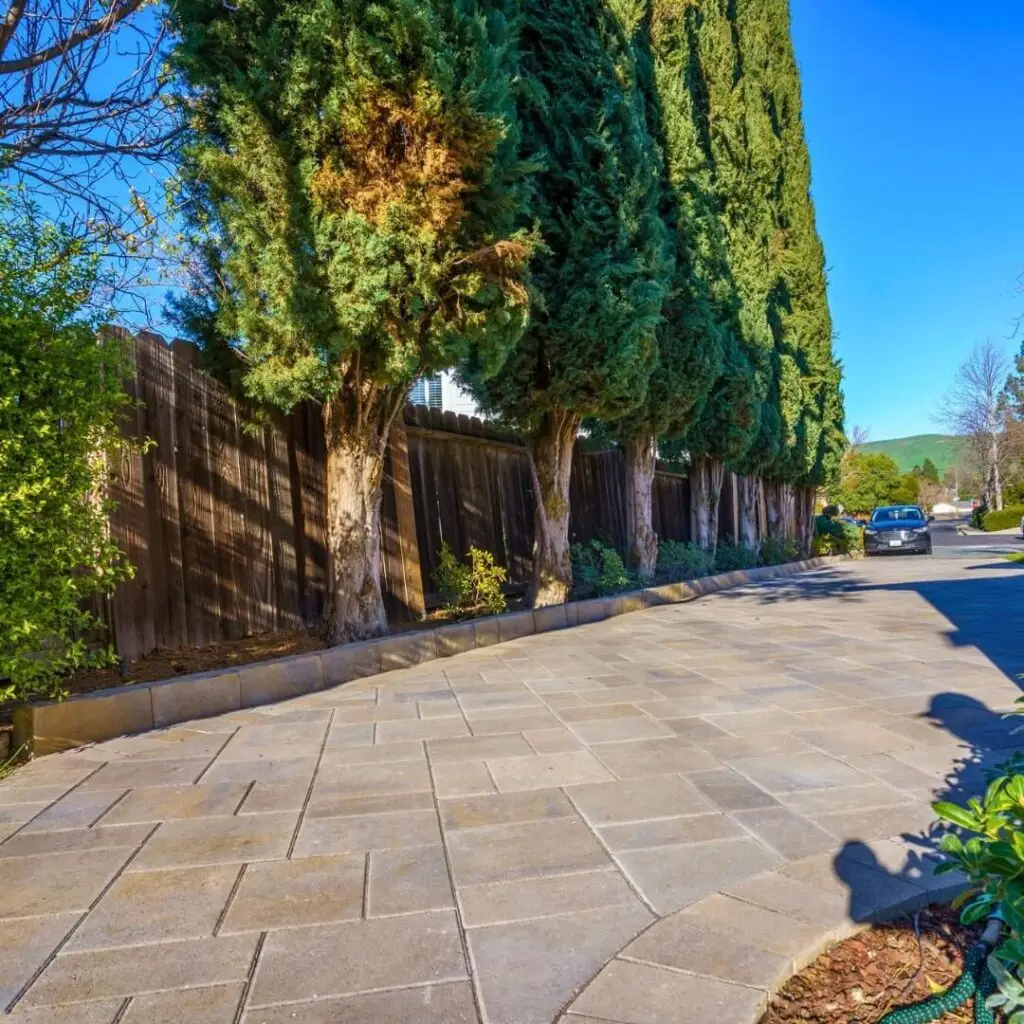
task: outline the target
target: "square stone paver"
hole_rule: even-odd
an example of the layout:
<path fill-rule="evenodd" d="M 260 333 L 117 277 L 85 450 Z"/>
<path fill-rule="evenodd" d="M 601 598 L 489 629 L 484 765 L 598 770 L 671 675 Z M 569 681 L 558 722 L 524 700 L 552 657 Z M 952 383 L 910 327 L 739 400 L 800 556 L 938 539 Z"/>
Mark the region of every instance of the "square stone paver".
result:
<path fill-rule="evenodd" d="M 765 996 L 760 990 L 647 965 L 616 960 L 612 962 L 572 1005 L 573 1011 L 585 1015 L 590 1014 L 601 1020 L 624 1021 L 634 1024 L 705 1024 L 710 1021 L 735 1022 L 753 1020 Z"/>
<path fill-rule="evenodd" d="M 84 912 L 126 862 L 133 851 L 125 846 L 111 849 L 4 858 L 0 860 L 0 918 L 17 918 L 43 914 L 60 914 L 72 911 Z"/>
<path fill-rule="evenodd" d="M 239 983 L 135 996 L 120 1024 L 232 1024 L 245 986 Z"/>
<path fill-rule="evenodd" d="M 533 751 L 521 735 L 508 735 L 501 734 L 496 735 L 428 741 L 427 748 L 432 763 L 467 761 L 480 761 L 497 758 L 507 758 L 532 755 Z"/>
<path fill-rule="evenodd" d="M 66 949 L 70 951 L 127 946 L 151 942 L 211 936 L 240 871 L 236 866 L 219 866 L 155 871 L 127 872 L 120 877 L 103 897 L 71 939 Z"/>
<path fill-rule="evenodd" d="M 753 840 L 742 838 L 707 843 L 700 846 L 664 846 L 653 849 L 623 851 L 617 854 L 618 861 L 630 879 L 660 915 L 670 913 L 717 891 L 724 886 L 780 864 L 782 859 Z"/>
<path fill-rule="evenodd" d="M 424 760 L 389 764 L 323 765 L 318 775 L 311 799 L 314 803 L 328 792 L 335 794 L 341 792 L 347 797 L 431 791 L 431 782 L 427 762 Z"/>
<path fill-rule="evenodd" d="M 487 763 L 499 791 L 504 792 L 576 785 L 593 782 L 612 781 L 614 777 L 592 754 L 586 751 L 491 760 Z"/>
<path fill-rule="evenodd" d="M 146 786 L 178 785 L 195 783 L 210 763 L 208 758 L 171 760 L 114 761 L 104 765 L 100 770 L 83 782 L 71 796 L 83 796 L 89 792 L 105 789 L 121 790 Z"/>
<path fill-rule="evenodd" d="M 453 798 L 461 796 L 484 795 L 496 792 L 496 788 L 485 763 L 481 762 L 467 762 L 457 761 L 431 765 L 434 782 L 434 789 L 439 799 Z"/>
<path fill-rule="evenodd" d="M 296 813 L 282 813 L 178 820 L 163 822 L 130 866 L 129 871 L 140 871 L 145 869 L 247 862 L 273 859 L 286 856 L 297 820 Z"/>
<path fill-rule="evenodd" d="M 456 830 L 528 822 L 542 821 L 575 816 L 574 808 L 560 789 L 547 789 L 498 794 L 492 795 L 440 801 L 441 820 L 446 830 Z"/>
<path fill-rule="evenodd" d="M 569 787 L 566 792 L 584 817 L 594 825 L 600 825 L 693 814 L 709 813 L 713 808 L 689 781 L 671 775 L 646 778 L 641 780 L 621 781 Z"/>
<path fill-rule="evenodd" d="M 432 809 L 405 813 L 323 818 L 308 818 L 303 822 L 294 851 L 294 857 L 364 852 L 376 849 L 388 849 L 441 843 L 441 836 L 436 812 Z"/>
<path fill-rule="evenodd" d="M 251 1004 L 255 1006 L 309 998 L 312 993 L 320 997 L 380 989 L 465 979 L 467 970 L 454 912 L 437 912 L 272 932 L 267 936 L 251 994 Z"/>
<path fill-rule="evenodd" d="M 612 906 L 637 906 L 637 898 L 619 872 L 612 869 L 600 869 L 579 873 L 527 878 L 509 882 L 499 882 L 459 887 L 464 921 L 467 927 L 515 921 Z"/>
<path fill-rule="evenodd" d="M 404 741 L 373 746 L 364 745 L 344 746 L 325 750 L 321 764 L 322 768 L 344 765 L 375 764 L 385 764 L 411 761 L 416 762 L 425 761 L 425 750 L 422 741 Z"/>
<path fill-rule="evenodd" d="M 308 786 L 316 769 L 318 759 L 314 757 L 282 758 L 268 758 L 221 762 L 218 758 L 202 778 L 202 784 L 225 782 L 249 782 L 263 780 L 276 783 L 292 780 L 300 780 Z"/>
<path fill-rule="evenodd" d="M 291 1003 L 280 1007 L 259 1008 L 248 1012 L 243 1019 L 243 1024 L 372 1024 L 479 1024 L 471 985 L 466 982 L 454 982 L 360 995 L 318 1000 L 314 1002 Z"/>
<path fill-rule="evenodd" d="M 251 967 L 258 936 L 248 935 L 173 942 L 114 949 L 61 954 L 50 964 L 28 992 L 24 1001 L 26 1007 L 156 992 L 172 989 L 244 981 Z"/>
<path fill-rule="evenodd" d="M 363 909 L 366 866 L 365 855 L 308 857 L 252 864 L 247 867 L 221 929 L 222 934 L 326 923 L 359 918 Z"/>
<path fill-rule="evenodd" d="M 864 783 L 866 779 L 863 774 L 834 758 L 820 753 L 797 753 L 789 755 L 775 755 L 764 757 L 728 759 L 731 766 L 770 793 L 783 793 L 809 789 L 819 789 Z"/>
<path fill-rule="evenodd" d="M 601 761 L 620 779 L 628 779 L 678 773 L 689 773 L 713 770 L 721 767 L 720 762 L 710 754 L 681 739 L 665 739 L 645 740 L 601 745 L 599 752 Z"/>
<path fill-rule="evenodd" d="M 536 876 L 565 873 L 609 866 L 608 858 L 593 835 L 578 818 L 566 818 L 551 821 L 533 822 L 448 832 L 448 843 L 454 876 L 458 886 Z"/>
<path fill-rule="evenodd" d="M 709 929 L 747 944 L 782 956 L 796 957 L 820 941 L 820 928 L 772 910 L 717 893 L 690 908 L 683 910 L 681 916 L 693 925 Z"/>
<path fill-rule="evenodd" d="M 604 962 L 652 920 L 650 913 L 637 904 L 631 907 L 618 906 L 515 923 L 468 929 L 467 939 L 475 967 L 487 1024 L 549 1024 L 571 996 L 600 969 Z"/>
<path fill-rule="evenodd" d="M 50 1006 L 36 1009 L 19 1007 L 11 1014 L 4 1017 L 4 1024 L 113 1024 L 121 1010 L 124 1001 L 119 999 L 60 1007 Z"/>
<path fill-rule="evenodd" d="M 439 845 L 428 846 L 374 851 L 370 853 L 367 887 L 367 916 L 374 917 L 454 908 L 454 900 L 443 848 Z"/>

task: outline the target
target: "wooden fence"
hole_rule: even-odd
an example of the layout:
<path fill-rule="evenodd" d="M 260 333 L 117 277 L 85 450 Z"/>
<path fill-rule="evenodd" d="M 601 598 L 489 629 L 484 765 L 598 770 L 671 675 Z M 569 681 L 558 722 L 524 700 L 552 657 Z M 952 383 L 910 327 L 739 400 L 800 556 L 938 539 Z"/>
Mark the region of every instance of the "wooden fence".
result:
<path fill-rule="evenodd" d="M 126 386 L 137 402 L 124 424 L 125 433 L 152 441 L 144 451 L 126 454 L 114 473 L 112 531 L 136 569 L 135 578 L 119 588 L 112 600 L 115 642 L 123 657 L 132 659 L 159 647 L 197 646 L 271 630 L 316 623 L 323 608 L 327 575 L 323 428 L 318 406 L 306 402 L 289 414 L 261 420 L 198 367 L 198 352 L 192 345 L 141 332 L 132 344 L 134 370 Z M 512 587 L 523 587 L 529 579 L 533 538 L 533 496 L 526 450 L 521 441 L 475 418 L 410 405 L 393 433 L 386 461 L 382 513 L 382 582 L 389 619 L 396 622 L 414 620 L 438 602 L 432 578 L 443 542 L 461 555 L 472 545 L 491 551 L 508 570 Z M 625 549 L 624 459 L 620 451 L 589 452 L 578 449 L 573 458 L 570 529 L 573 541 L 599 537 Z M 689 491 L 686 477 L 659 470 L 655 478 L 654 525 L 661 538 L 689 538 Z M 723 534 L 731 530 L 723 514 Z"/>

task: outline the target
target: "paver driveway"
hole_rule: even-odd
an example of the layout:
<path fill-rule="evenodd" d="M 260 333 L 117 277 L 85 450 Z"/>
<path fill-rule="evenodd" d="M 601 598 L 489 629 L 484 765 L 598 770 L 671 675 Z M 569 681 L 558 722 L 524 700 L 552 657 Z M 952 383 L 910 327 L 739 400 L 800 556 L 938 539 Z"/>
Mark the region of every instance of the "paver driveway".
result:
<path fill-rule="evenodd" d="M 239 712 L 36 761 L 0 785 L 0 1004 L 16 1022 L 256 1024 L 371 1022 L 550 1024 L 612 956 L 654 921 L 721 890 L 756 903 L 760 893 L 810 892 L 781 923 L 741 937 L 777 972 L 772 950 L 807 930 L 808 908 L 837 904 L 855 916 L 863 875 L 899 888 L 913 877 L 904 864 L 913 838 L 927 846 L 932 794 L 972 789 L 983 765 L 1015 741 L 999 714 L 1018 694 L 1012 677 L 1024 668 L 1024 576 L 1006 563 L 902 559 L 859 563 L 522 640 L 253 711 Z M 577 1003 L 570 1021 L 634 1020 L 632 1008 L 670 992 L 629 960 L 616 960 Z M 677 950 L 659 950 L 660 962 L 677 964 L 682 993 L 716 972 L 703 928 L 729 928 L 730 913 L 717 922 L 679 918 Z M 654 1002 L 635 1019 L 690 1021 L 686 1001 L 675 996 L 661 1011 Z M 742 997 L 729 1020 L 752 1011 Z"/>

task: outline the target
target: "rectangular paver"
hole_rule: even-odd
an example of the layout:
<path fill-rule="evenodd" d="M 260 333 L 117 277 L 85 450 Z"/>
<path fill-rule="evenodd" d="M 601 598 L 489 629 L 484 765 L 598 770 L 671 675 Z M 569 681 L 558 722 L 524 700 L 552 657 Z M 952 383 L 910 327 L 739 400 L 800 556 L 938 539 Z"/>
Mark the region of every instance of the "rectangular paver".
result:
<path fill-rule="evenodd" d="M 486 761 L 500 793 L 507 792 L 584 784 L 593 782 L 612 781 L 614 777 L 592 753 L 586 751 L 518 757 Z"/>
<path fill-rule="evenodd" d="M 294 852 L 295 857 L 362 852 L 377 849 L 388 849 L 439 843 L 441 839 L 436 811 L 432 809 L 401 814 L 381 814 L 361 816 L 307 818 L 302 825 Z"/>
<path fill-rule="evenodd" d="M 273 859 L 285 856 L 291 841 L 297 819 L 296 813 L 281 813 L 177 820 L 164 822 L 131 864 L 130 871 L 160 868 L 246 862 Z"/>
<path fill-rule="evenodd" d="M 444 850 L 440 845 L 385 850 L 377 850 L 370 853 L 367 881 L 367 911 L 369 917 L 416 913 L 453 907 L 454 901 Z"/>
<path fill-rule="evenodd" d="M 677 776 L 658 776 L 639 780 L 621 781 L 568 787 L 567 794 L 585 818 L 595 825 L 601 825 L 693 814 L 709 813 L 713 808 L 690 782 Z"/>

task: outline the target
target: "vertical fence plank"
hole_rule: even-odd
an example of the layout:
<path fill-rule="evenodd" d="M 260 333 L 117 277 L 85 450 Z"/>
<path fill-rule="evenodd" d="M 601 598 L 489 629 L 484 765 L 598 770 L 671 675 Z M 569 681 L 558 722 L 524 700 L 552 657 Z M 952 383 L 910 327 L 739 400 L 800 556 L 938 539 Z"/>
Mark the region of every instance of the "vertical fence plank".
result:
<path fill-rule="evenodd" d="M 275 613 L 275 628 L 293 628 L 301 623 L 300 589 L 297 568 L 296 534 L 289 455 L 289 441 L 286 422 L 279 415 L 265 432 L 264 441 L 268 466 L 268 485 Z"/>

